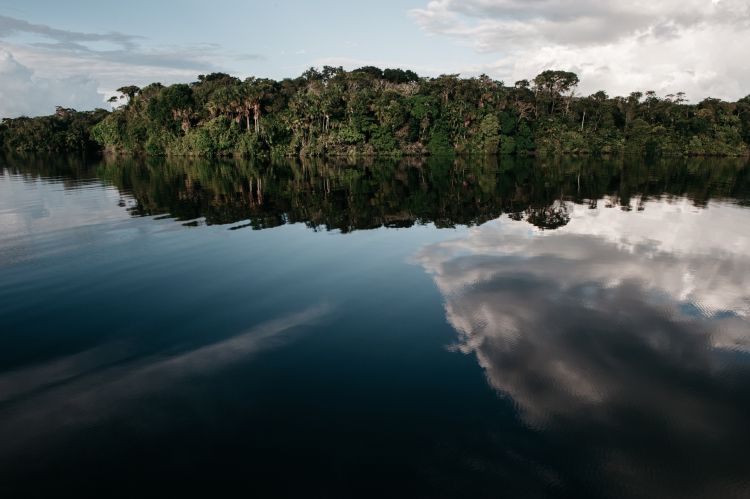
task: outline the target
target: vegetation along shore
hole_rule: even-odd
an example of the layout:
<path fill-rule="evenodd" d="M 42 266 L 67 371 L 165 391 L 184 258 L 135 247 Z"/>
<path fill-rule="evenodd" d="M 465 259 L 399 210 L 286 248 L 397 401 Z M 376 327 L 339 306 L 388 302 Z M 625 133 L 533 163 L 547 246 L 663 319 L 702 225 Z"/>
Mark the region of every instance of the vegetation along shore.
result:
<path fill-rule="evenodd" d="M 535 155 L 558 154 L 638 154 L 676 156 L 747 156 L 750 146 L 750 95 L 734 103 L 712 98 L 689 104 L 682 92 L 660 97 L 650 90 L 612 98 L 602 91 L 584 97 L 576 92 L 579 78 L 572 72 L 547 70 L 532 79 L 509 85 L 486 76 L 463 78 L 453 74 L 428 79 L 408 70 L 365 67 L 352 71 L 327 66 L 320 70 L 312 68 L 297 78 L 279 81 L 256 78 L 239 79 L 223 73 L 201 75 L 191 84 L 125 86 L 111 100 L 117 106 L 112 112 L 102 109 L 83 112 L 59 107 L 53 116 L 4 119 L 0 125 L 1 149 L 15 151 L 94 152 L 178 156 L 306 157 L 375 156 L 389 157 L 449 154 Z"/>

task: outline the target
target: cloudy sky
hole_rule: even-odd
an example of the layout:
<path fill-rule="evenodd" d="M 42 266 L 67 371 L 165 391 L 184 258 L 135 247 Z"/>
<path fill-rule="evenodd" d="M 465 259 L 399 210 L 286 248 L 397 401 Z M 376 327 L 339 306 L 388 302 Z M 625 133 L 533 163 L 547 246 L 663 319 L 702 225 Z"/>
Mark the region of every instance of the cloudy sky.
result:
<path fill-rule="evenodd" d="M 750 66 L 744 63 L 750 40 L 750 3 L 745 0 L 633 0 L 629 2 L 594 0 L 382 0 L 378 2 L 281 0 L 260 2 L 252 0 L 180 1 L 178 9 L 173 2 L 135 0 L 125 3 L 100 0 L 0 0 L 0 117 L 50 113 L 57 104 L 84 109 L 103 105 L 103 100 L 121 85 L 135 83 L 193 81 L 197 74 L 221 70 L 242 77 L 253 75 L 277 78 L 296 76 L 311 65 L 341 65 L 349 69 L 367 64 L 415 69 L 420 74 L 460 73 L 467 76 L 484 73 L 507 82 L 532 77 L 545 68 L 573 70 L 581 76 L 583 94 L 603 89 L 612 94 L 626 94 L 634 90 L 655 90 L 662 94 L 684 91 L 694 101 L 707 96 L 734 99 L 750 94 Z"/>

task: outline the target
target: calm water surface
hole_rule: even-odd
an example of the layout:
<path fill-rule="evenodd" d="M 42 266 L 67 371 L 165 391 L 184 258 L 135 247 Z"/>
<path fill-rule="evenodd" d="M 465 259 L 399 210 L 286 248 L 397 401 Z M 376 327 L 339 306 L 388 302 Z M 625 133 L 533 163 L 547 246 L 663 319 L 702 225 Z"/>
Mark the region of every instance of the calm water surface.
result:
<path fill-rule="evenodd" d="M 93 496 L 240 492 L 249 497 L 750 497 L 750 168 L 742 161 L 451 161 L 341 164 L 114 160 L 86 162 L 68 158 L 6 158 L 0 162 L 0 488 L 3 497 L 69 495 Z"/>

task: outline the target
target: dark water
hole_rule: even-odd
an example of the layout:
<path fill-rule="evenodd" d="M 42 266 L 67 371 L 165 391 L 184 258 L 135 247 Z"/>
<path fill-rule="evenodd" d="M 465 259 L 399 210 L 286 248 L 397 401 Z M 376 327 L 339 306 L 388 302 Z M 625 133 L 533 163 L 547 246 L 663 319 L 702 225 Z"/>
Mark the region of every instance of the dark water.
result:
<path fill-rule="evenodd" d="M 6 158 L 0 167 L 0 488 L 3 497 L 188 495 L 274 497 L 749 497 L 750 479 L 750 168 L 742 161 L 504 160 L 373 163 L 156 161 L 116 160 L 89 163 L 63 158 Z"/>

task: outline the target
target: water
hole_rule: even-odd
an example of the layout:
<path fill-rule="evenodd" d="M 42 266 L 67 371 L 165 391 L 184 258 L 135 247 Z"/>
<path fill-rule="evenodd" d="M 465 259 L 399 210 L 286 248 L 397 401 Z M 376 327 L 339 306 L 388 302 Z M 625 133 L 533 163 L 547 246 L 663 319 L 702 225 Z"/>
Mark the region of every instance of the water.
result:
<path fill-rule="evenodd" d="M 530 160 L 436 160 L 346 164 L 320 161 L 275 163 L 142 160 L 81 161 L 69 158 L 5 158 L 0 179 L 0 491 L 4 496 L 189 494 L 224 495 L 229 489 L 259 497 L 745 497 L 750 496 L 750 429 L 750 169 L 744 161 Z"/>

